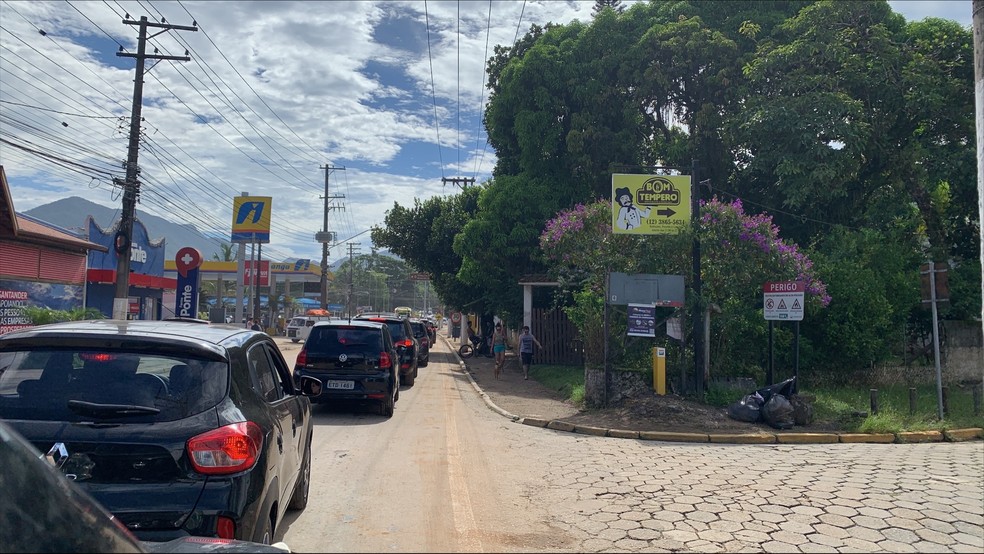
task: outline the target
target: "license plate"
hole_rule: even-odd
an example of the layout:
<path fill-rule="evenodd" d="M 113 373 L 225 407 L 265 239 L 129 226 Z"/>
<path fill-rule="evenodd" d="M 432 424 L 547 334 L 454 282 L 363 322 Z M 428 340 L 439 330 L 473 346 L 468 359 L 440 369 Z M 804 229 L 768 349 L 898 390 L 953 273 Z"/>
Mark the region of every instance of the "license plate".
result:
<path fill-rule="evenodd" d="M 328 380 L 325 386 L 329 389 L 340 389 L 349 390 L 354 389 L 354 381 L 340 380 Z"/>

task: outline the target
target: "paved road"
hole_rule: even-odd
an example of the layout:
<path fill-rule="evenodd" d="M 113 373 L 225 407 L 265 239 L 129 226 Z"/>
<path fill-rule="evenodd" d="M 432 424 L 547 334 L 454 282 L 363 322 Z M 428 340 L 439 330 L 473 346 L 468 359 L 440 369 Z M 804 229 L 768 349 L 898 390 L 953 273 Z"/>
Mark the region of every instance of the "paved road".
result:
<path fill-rule="evenodd" d="M 296 551 L 430 551 L 489 552 L 504 551 L 613 552 L 693 551 L 703 552 L 984 552 L 984 443 L 776 445 L 693 445 L 578 435 L 514 423 L 487 408 L 461 372 L 447 346 L 440 340 L 433 361 L 413 388 L 402 392 L 395 417 L 387 422 L 372 414 L 352 415 L 318 408 L 312 501 L 307 510 L 289 518 L 284 540 Z M 297 346 L 284 348 L 290 362 Z"/>

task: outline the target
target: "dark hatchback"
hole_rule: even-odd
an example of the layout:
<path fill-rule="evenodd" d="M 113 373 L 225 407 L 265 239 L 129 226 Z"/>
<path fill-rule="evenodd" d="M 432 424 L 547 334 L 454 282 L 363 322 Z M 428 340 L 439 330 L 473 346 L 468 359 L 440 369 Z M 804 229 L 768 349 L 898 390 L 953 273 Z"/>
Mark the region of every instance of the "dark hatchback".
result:
<path fill-rule="evenodd" d="M 0 336 L 0 417 L 41 451 L 62 461 L 60 470 L 104 506 L 141 540 L 162 541 L 192 535 L 270 543 L 286 510 L 306 507 L 310 482 L 312 426 L 310 402 L 295 385 L 287 365 L 273 340 L 267 334 L 230 326 L 174 321 L 138 321 L 98 320 L 43 325 Z M 309 395 L 321 387 L 315 379 L 304 380 Z"/>
<path fill-rule="evenodd" d="M 408 319 L 414 336 L 418 342 L 418 367 L 426 367 L 429 363 L 429 353 L 432 342 L 430 332 L 426 324 L 423 320 L 415 319 Z"/>
<path fill-rule="evenodd" d="M 400 381 L 405 385 L 413 386 L 418 373 L 419 344 L 413 332 L 408 319 L 398 315 L 374 314 L 359 314 L 355 319 L 384 323 L 388 326 L 399 355 Z"/>
<path fill-rule="evenodd" d="M 318 323 L 313 326 L 310 334 L 296 358 L 293 377 L 299 382 L 303 377 L 315 377 L 322 382 L 321 394 L 310 399 L 314 402 L 328 403 L 341 400 L 378 401 L 380 414 L 389 417 L 393 416 L 395 404 L 399 397 L 400 376 L 398 367 L 399 353 L 387 325 L 379 322 L 354 319 Z"/>

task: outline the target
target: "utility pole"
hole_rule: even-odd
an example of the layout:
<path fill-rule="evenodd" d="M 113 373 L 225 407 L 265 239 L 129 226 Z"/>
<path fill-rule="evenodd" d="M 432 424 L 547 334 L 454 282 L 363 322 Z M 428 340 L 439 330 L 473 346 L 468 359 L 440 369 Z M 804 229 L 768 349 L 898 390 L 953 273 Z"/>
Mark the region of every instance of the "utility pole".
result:
<path fill-rule="evenodd" d="M 460 186 L 464 191 L 469 184 L 474 185 L 476 179 L 472 178 L 450 178 L 442 177 L 442 183 L 446 185 L 449 182 L 457 186 Z"/>
<path fill-rule="evenodd" d="M 322 243 L 321 277 L 320 284 L 321 306 L 323 310 L 327 310 L 327 284 L 329 243 L 333 243 L 335 238 L 333 233 L 328 231 L 328 212 L 335 209 L 344 209 L 344 206 L 329 206 L 329 201 L 337 199 L 343 199 L 345 195 L 329 195 L 329 177 L 331 172 L 335 170 L 345 170 L 345 167 L 335 167 L 327 165 L 319 168 L 325 170 L 324 218 L 322 233 L 316 233 L 316 241 Z"/>
<path fill-rule="evenodd" d="M 352 299 L 354 295 L 354 252 L 360 247 L 353 243 L 348 243 L 349 255 L 349 273 L 348 296 L 346 304 L 349 317 L 351 318 L 354 312 L 354 307 L 352 304 Z"/>
<path fill-rule="evenodd" d="M 146 53 L 146 43 L 148 39 L 172 29 L 194 31 L 198 31 L 196 22 L 191 26 L 183 26 L 149 22 L 146 16 L 142 16 L 139 21 L 125 19 L 121 22 L 128 25 L 139 25 L 137 54 L 117 52 L 117 56 L 136 58 L 136 63 L 125 181 L 114 180 L 114 185 L 123 186 L 123 203 L 120 224 L 114 240 L 114 249 L 118 257 L 115 290 L 112 315 L 114 319 L 127 319 L 129 308 L 129 288 L 130 254 L 135 207 L 139 193 L 138 148 L 139 150 L 143 80 L 146 59 L 190 61 L 187 50 L 184 56 L 169 56 Z M 147 36 L 148 27 L 163 29 L 153 35 Z"/>

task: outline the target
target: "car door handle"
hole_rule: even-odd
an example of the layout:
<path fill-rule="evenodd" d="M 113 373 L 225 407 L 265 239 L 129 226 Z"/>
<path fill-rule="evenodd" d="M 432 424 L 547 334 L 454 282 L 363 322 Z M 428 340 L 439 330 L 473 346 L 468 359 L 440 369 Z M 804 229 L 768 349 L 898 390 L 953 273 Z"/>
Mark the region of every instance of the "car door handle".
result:
<path fill-rule="evenodd" d="M 297 431 L 297 423 L 295 419 L 293 422 L 292 420 L 292 433 L 294 437 L 296 437 Z"/>
<path fill-rule="evenodd" d="M 282 435 L 278 435 L 277 440 L 278 449 L 281 454 L 283 453 L 283 444 Z"/>

